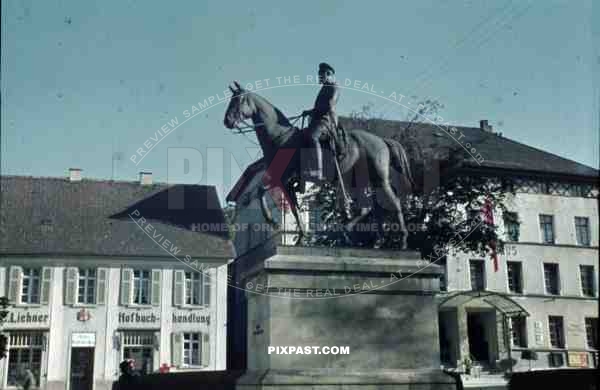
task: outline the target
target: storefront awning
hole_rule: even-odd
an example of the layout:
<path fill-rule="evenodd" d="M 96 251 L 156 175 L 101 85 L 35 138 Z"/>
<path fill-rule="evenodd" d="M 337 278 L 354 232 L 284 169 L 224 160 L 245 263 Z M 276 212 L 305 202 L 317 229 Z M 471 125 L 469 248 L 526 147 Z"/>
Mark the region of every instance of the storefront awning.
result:
<path fill-rule="evenodd" d="M 460 291 L 449 294 L 439 305 L 440 310 L 441 309 L 461 306 L 469 302 L 478 301 L 483 302 L 491 306 L 501 313 L 508 317 L 525 316 L 525 317 L 530 315 L 522 306 L 505 294 L 489 291 L 470 291 Z"/>

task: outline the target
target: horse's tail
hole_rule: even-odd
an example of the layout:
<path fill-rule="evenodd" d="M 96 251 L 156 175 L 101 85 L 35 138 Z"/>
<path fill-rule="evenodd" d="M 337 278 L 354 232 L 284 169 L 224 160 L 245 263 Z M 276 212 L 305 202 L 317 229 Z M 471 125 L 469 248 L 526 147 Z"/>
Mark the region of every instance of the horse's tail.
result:
<path fill-rule="evenodd" d="M 412 174 L 410 165 L 407 154 L 404 148 L 401 143 L 396 140 L 389 138 L 384 138 L 384 140 L 387 145 L 390 152 L 392 166 L 399 171 L 405 175 L 414 191 L 415 183 Z"/>

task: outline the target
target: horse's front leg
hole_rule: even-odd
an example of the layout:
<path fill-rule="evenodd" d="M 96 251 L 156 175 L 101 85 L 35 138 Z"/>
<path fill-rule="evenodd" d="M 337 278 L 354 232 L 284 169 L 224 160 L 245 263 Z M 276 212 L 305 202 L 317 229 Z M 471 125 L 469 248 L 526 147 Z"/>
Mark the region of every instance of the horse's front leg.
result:
<path fill-rule="evenodd" d="M 279 228 L 279 224 L 274 220 L 271 209 L 269 208 L 268 203 L 267 195 L 268 191 L 264 186 L 260 186 L 258 193 L 260 202 L 260 206 L 262 214 L 267 223 L 271 224 L 277 231 Z"/>

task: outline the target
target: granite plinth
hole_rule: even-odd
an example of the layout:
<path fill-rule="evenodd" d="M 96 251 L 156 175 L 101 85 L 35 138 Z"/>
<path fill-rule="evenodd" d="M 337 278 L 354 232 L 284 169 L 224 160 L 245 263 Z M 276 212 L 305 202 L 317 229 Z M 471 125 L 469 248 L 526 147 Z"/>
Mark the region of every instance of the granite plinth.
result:
<path fill-rule="evenodd" d="M 424 264 L 416 252 L 326 248 L 277 247 L 264 258 L 254 262 L 241 273 L 239 280 L 247 290 L 247 373 L 238 381 L 237 389 L 277 388 L 296 389 L 314 388 L 359 389 L 437 389 L 456 388 L 455 380 L 440 371 L 437 305 L 433 297 L 438 291 L 442 268 L 434 264 Z M 349 354 L 295 353 L 278 354 L 269 352 L 269 346 L 326 347 L 349 347 Z"/>

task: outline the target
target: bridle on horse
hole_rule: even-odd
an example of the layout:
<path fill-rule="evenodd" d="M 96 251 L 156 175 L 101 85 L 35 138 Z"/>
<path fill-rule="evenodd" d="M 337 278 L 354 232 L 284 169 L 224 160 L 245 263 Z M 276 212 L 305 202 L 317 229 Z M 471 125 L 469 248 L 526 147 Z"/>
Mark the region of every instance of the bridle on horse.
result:
<path fill-rule="evenodd" d="M 242 118 L 241 108 L 238 108 L 237 112 L 235 113 L 236 117 L 234 121 L 234 126 L 237 131 L 231 130 L 238 134 L 245 134 L 254 131 L 256 127 L 263 125 L 265 123 L 261 123 L 253 124 L 249 123 L 246 118 Z M 300 114 L 300 115 L 286 118 L 296 130 L 300 130 L 304 128 L 304 121 L 305 115 Z M 242 97 L 249 92 L 246 92 L 239 95 L 240 100 L 239 107 L 243 104 Z M 301 127 L 299 129 L 296 125 L 299 119 L 302 119 Z M 244 126 L 240 126 L 241 122 Z"/>

